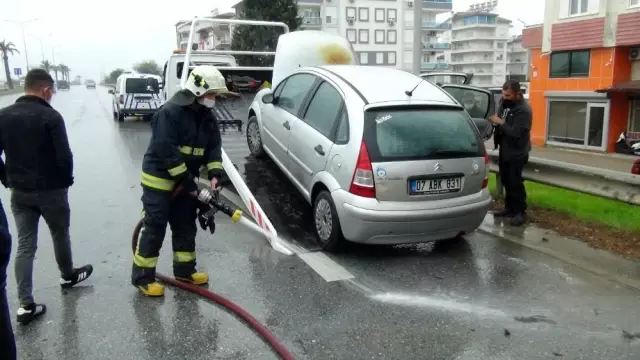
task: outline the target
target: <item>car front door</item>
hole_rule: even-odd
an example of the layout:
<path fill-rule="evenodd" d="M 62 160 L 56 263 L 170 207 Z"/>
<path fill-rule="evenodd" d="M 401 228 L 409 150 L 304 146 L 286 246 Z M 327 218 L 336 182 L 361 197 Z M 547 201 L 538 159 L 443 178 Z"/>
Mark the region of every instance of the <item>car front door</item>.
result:
<path fill-rule="evenodd" d="M 300 184 L 306 192 L 310 191 L 313 177 L 319 172 L 324 171 L 333 143 L 337 125 L 343 109 L 344 102 L 342 96 L 338 90 L 328 82 L 321 82 L 315 89 L 313 95 L 305 109 L 300 121 L 296 122 L 292 129 L 289 142 L 289 171 Z"/>
<path fill-rule="evenodd" d="M 299 114 L 305 101 L 318 78 L 312 74 L 300 73 L 291 76 L 279 85 L 274 92 L 273 101 L 262 106 L 263 145 L 272 155 L 275 162 L 284 169 L 287 169 L 289 160 L 288 149 L 290 132 L 298 120 Z"/>
<path fill-rule="evenodd" d="M 482 137 L 485 141 L 491 138 L 493 134 L 493 126 L 489 123 L 488 118 L 496 113 L 496 108 L 494 95 L 488 90 L 476 87 L 461 85 L 452 85 L 448 84 L 440 86 L 446 91 L 462 105 L 463 105 L 477 127 Z"/>

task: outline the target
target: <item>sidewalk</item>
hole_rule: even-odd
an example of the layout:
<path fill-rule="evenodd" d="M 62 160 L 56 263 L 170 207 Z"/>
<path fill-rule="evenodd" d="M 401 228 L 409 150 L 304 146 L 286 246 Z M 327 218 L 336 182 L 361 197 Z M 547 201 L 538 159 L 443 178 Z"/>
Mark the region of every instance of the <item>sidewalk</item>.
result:
<path fill-rule="evenodd" d="M 585 166 L 594 167 L 607 170 L 618 171 L 626 173 L 630 172 L 634 161 L 640 158 L 640 157 L 618 154 L 607 154 L 590 152 L 586 151 L 551 147 L 542 147 L 534 146 L 529 157 L 533 157 Z M 490 153 L 494 147 L 492 138 L 484 144 Z"/>

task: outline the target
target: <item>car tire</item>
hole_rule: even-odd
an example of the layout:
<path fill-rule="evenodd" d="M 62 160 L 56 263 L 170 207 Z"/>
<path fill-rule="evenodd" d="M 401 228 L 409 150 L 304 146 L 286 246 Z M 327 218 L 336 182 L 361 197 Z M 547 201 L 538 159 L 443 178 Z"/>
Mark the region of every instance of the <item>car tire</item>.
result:
<path fill-rule="evenodd" d="M 118 114 L 118 121 L 120 122 L 124 122 L 125 118 L 125 114 L 121 112 L 119 113 Z"/>
<path fill-rule="evenodd" d="M 251 155 L 257 158 L 264 158 L 266 155 L 263 145 L 260 132 L 259 124 L 256 116 L 251 116 L 246 127 L 246 136 L 247 144 L 249 148 Z"/>
<path fill-rule="evenodd" d="M 323 250 L 334 252 L 340 250 L 345 242 L 336 208 L 329 191 L 323 190 L 314 199 L 312 210 L 312 214 L 314 231 L 318 242 Z"/>

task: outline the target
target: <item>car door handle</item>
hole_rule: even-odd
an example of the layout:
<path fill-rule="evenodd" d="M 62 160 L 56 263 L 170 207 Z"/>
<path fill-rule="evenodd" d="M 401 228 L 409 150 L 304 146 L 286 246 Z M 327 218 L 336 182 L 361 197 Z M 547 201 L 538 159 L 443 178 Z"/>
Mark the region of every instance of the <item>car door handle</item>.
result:
<path fill-rule="evenodd" d="M 285 129 L 290 130 L 290 125 L 288 121 L 286 121 L 282 124 Z"/>
<path fill-rule="evenodd" d="M 319 154 L 323 156 L 325 155 L 325 153 L 321 145 L 318 145 L 314 147 L 314 150 Z"/>

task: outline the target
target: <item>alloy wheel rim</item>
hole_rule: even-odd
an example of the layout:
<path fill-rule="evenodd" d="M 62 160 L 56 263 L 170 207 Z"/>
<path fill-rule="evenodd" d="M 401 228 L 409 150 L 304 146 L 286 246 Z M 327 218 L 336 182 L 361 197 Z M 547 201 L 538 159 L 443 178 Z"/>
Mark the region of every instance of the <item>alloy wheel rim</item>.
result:
<path fill-rule="evenodd" d="M 331 208 L 327 200 L 321 199 L 318 203 L 316 207 L 315 216 L 315 220 L 316 230 L 318 235 L 322 242 L 327 242 L 331 236 L 332 230 L 332 217 Z"/>

